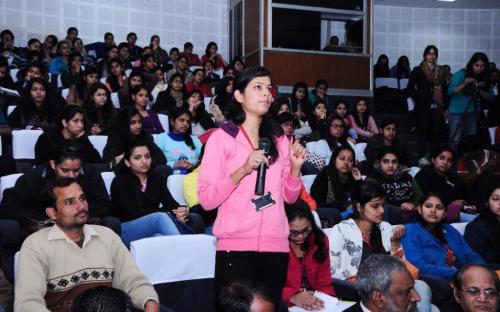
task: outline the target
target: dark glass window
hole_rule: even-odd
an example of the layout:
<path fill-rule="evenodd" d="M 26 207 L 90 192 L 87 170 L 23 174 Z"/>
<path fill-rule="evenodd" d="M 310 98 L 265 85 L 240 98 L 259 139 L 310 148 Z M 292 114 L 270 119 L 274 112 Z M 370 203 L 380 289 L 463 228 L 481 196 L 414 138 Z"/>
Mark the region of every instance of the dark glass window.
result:
<path fill-rule="evenodd" d="M 363 11 L 364 7 L 364 0 L 306 0 L 308 1 L 300 0 L 273 0 L 273 3 L 279 3 L 286 4 L 307 6 L 316 7 L 321 7 L 333 9 L 354 10 L 359 11 Z"/>

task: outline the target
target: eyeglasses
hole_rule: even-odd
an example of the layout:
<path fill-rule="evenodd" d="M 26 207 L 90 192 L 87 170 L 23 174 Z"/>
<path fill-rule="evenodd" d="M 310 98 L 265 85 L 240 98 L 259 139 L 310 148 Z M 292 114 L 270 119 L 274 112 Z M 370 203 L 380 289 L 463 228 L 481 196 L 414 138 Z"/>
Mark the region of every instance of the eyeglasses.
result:
<path fill-rule="evenodd" d="M 483 293 L 485 297 L 491 299 L 495 299 L 499 296 L 499 292 L 497 289 L 493 288 L 489 288 L 482 290 L 476 287 L 472 287 L 465 289 L 461 289 L 465 294 L 470 296 L 473 297 L 477 297 L 482 293 Z"/>
<path fill-rule="evenodd" d="M 290 238 L 294 238 L 300 235 L 307 236 L 312 232 L 312 227 L 310 224 L 308 227 L 300 231 L 292 230 L 290 230 L 289 236 Z"/>

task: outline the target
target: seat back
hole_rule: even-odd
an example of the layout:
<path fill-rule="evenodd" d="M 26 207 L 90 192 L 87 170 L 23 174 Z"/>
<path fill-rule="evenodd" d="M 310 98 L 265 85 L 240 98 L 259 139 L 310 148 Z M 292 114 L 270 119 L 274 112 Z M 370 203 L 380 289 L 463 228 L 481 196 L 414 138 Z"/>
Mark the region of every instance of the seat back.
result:
<path fill-rule="evenodd" d="M 121 106 L 118 95 L 118 92 L 113 92 L 109 95 L 111 96 L 111 100 L 113 104 L 114 107 L 119 109 Z"/>
<path fill-rule="evenodd" d="M 112 195 L 111 194 L 110 190 L 112 182 L 115 177 L 115 173 L 113 172 L 101 172 L 101 176 L 105 185 L 108 195 Z"/>
<path fill-rule="evenodd" d="M 399 89 L 402 90 L 407 89 L 407 84 L 408 86 L 409 79 L 405 78 L 404 79 L 400 79 L 399 82 Z"/>
<path fill-rule="evenodd" d="M 209 108 L 212 98 L 213 97 L 205 97 L 204 100 L 205 109 L 208 113 L 209 112 Z"/>
<path fill-rule="evenodd" d="M 165 133 L 168 133 L 169 131 L 169 120 L 168 115 L 164 114 L 158 114 L 159 119 L 161 124 L 164 129 Z"/>
<path fill-rule="evenodd" d="M 61 92 L 61 96 L 66 100 L 69 93 L 69 88 L 64 88 L 66 89 L 62 89 Z"/>
<path fill-rule="evenodd" d="M 138 240 L 131 243 L 130 251 L 138 267 L 155 287 L 161 303 L 176 311 L 204 312 L 213 311 L 214 296 L 213 291 L 213 281 L 215 270 L 216 237 L 200 234 L 198 235 L 178 235 L 154 237 Z"/>
<path fill-rule="evenodd" d="M 5 175 L 7 176 L 2 176 L 0 179 L 0 201 L 2 200 L 4 191 L 9 188 L 10 188 L 14 187 L 17 180 L 21 175 L 22 177 L 22 173 L 14 173 L 16 174 Z"/>
<path fill-rule="evenodd" d="M 18 105 L 9 105 L 7 108 L 7 116 L 8 116 L 14 111 L 17 106 Z"/>
<path fill-rule="evenodd" d="M 10 75 L 14 83 L 18 81 L 18 79 L 17 75 L 19 71 L 19 69 L 15 68 L 14 69 L 10 69 Z"/>
<path fill-rule="evenodd" d="M 375 88 L 387 87 L 388 88 L 398 89 L 398 80 L 395 78 L 376 78 L 375 81 Z"/>
<path fill-rule="evenodd" d="M 35 152 L 34 148 L 39 137 L 43 132 L 42 130 L 12 130 L 12 137 L 13 159 L 28 159 L 35 160 Z"/>
<path fill-rule="evenodd" d="M 105 147 L 107 142 L 108 136 L 104 135 L 89 135 L 88 137 L 90 142 L 91 142 L 94 147 L 99 153 L 101 157 L 103 156 L 103 152 L 104 148 Z"/>
<path fill-rule="evenodd" d="M 309 193 L 310 193 L 310 189 L 316 177 L 316 175 L 303 175 L 301 179 L 302 183 L 307 191 Z"/>
<path fill-rule="evenodd" d="M 183 183 L 185 176 L 186 175 L 173 174 L 168 177 L 167 182 L 167 187 L 174 199 L 181 205 L 186 205 L 186 203 L 183 196 Z"/>
<path fill-rule="evenodd" d="M 355 157 L 357 162 L 360 162 L 366 160 L 366 158 L 364 154 L 364 150 L 366 149 L 367 143 L 363 142 L 362 143 L 358 143 L 354 145 Z"/>
<path fill-rule="evenodd" d="M 457 223 L 451 223 L 451 227 L 452 226 L 463 236 L 465 232 L 465 229 L 469 222 L 461 222 Z"/>

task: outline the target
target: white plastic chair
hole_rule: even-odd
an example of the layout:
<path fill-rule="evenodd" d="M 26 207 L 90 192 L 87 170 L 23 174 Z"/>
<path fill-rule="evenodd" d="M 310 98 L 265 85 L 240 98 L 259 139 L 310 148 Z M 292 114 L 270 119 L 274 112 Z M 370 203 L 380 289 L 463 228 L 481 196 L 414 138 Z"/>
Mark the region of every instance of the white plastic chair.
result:
<path fill-rule="evenodd" d="M 451 226 L 452 226 L 463 236 L 465 232 L 465 229 L 467 225 L 469 222 L 461 222 L 459 223 L 452 223 Z"/>
<path fill-rule="evenodd" d="M 110 94 L 112 103 L 115 108 L 120 108 L 120 103 L 118 95 L 118 92 L 114 92 Z"/>
<path fill-rule="evenodd" d="M 310 193 L 310 189 L 316 177 L 316 175 L 303 175 L 301 179 L 302 183 L 307 191 L 309 193 Z"/>
<path fill-rule="evenodd" d="M 0 156 L 2 156 L 3 152 L 2 138 L 0 135 Z"/>
<path fill-rule="evenodd" d="M 66 89 L 62 89 L 61 91 L 61 95 L 64 99 L 68 99 L 67 98 L 69 94 L 69 88 L 64 88 Z"/>
<path fill-rule="evenodd" d="M 132 69 L 126 69 L 125 72 L 126 77 L 128 78 L 129 77 L 131 72 L 132 72 Z"/>
<path fill-rule="evenodd" d="M 90 135 L 88 137 L 90 141 L 94 147 L 99 153 L 101 157 L 103 156 L 103 152 L 104 148 L 105 147 L 107 142 L 108 136 L 104 135 Z"/>
<path fill-rule="evenodd" d="M 8 116 L 14 111 L 17 106 L 15 105 L 9 105 L 7 108 L 7 116 Z"/>
<path fill-rule="evenodd" d="M 209 108 L 212 98 L 213 97 L 205 97 L 204 100 L 205 109 L 208 113 L 209 112 Z"/>
<path fill-rule="evenodd" d="M 183 194 L 183 183 L 185 176 L 186 175 L 173 174 L 168 177 L 167 182 L 167 187 L 170 192 L 172 196 L 179 204 L 180 205 L 186 205 Z"/>
<path fill-rule="evenodd" d="M 12 140 L 13 156 L 14 159 L 35 159 L 35 146 L 37 141 L 39 137 L 43 132 L 42 130 L 13 130 L 12 132 L 13 142 Z"/>
<path fill-rule="evenodd" d="M 218 75 L 222 78 L 224 75 L 224 70 L 225 69 L 222 68 L 214 70 L 214 73 Z"/>
<path fill-rule="evenodd" d="M 367 143 L 361 142 L 363 143 L 358 143 L 354 145 L 355 157 L 357 162 L 360 162 L 366 160 L 366 158 L 364 154 L 364 150 L 366 149 Z"/>
<path fill-rule="evenodd" d="M 62 88 L 63 87 L 61 78 L 61 74 L 60 73 L 57 77 L 57 86 L 58 88 Z"/>
<path fill-rule="evenodd" d="M 390 88 L 398 89 L 398 82 L 396 78 L 376 78 L 375 81 L 375 88 L 387 87 Z"/>
<path fill-rule="evenodd" d="M 19 71 L 19 69 L 15 68 L 16 69 L 11 69 L 10 71 L 10 75 L 14 83 L 18 81 L 17 76 L 17 75 Z"/>
<path fill-rule="evenodd" d="M 97 57 L 96 50 L 90 50 L 86 52 L 88 53 L 88 55 L 94 58 L 95 58 Z"/>
<path fill-rule="evenodd" d="M 400 85 L 399 89 L 402 90 L 406 89 L 409 81 L 409 79 L 405 78 L 404 79 L 400 79 L 399 82 L 399 87 Z"/>
<path fill-rule="evenodd" d="M 23 175 L 22 173 L 14 173 L 16 174 L 5 175 L 7 176 L 2 176 L 0 179 L 0 202 L 3 197 L 3 194 L 6 189 L 14 187 L 16 182 L 19 177 Z"/>
<path fill-rule="evenodd" d="M 108 78 L 101 78 L 99 79 L 100 83 L 105 84 L 107 79 Z"/>
<path fill-rule="evenodd" d="M 197 69 L 203 69 L 203 68 L 202 66 L 192 65 L 194 66 L 190 66 L 189 69 L 192 73 L 193 72 Z"/>
<path fill-rule="evenodd" d="M 166 134 L 167 133 L 169 132 L 169 120 L 168 115 L 164 114 L 158 114 L 159 119 L 162 126 Z"/>
<path fill-rule="evenodd" d="M 316 146 L 317 142 L 318 141 L 311 141 L 306 143 L 306 148 L 309 153 L 312 153 L 314 150 Z"/>
<path fill-rule="evenodd" d="M 113 172 L 101 172 L 101 176 L 104 182 L 108 195 L 111 195 L 110 189 L 111 191 L 111 186 L 112 182 L 115 177 L 115 173 Z"/>

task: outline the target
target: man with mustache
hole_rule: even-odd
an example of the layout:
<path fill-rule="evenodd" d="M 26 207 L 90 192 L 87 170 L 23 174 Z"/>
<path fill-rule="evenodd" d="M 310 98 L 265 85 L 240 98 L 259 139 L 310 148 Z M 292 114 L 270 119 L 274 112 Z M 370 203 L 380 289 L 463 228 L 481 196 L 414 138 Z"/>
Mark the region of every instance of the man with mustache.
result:
<path fill-rule="evenodd" d="M 356 288 L 361 298 L 361 302 L 357 303 L 344 312 L 404 312 L 417 311 L 416 303 L 420 301 L 420 297 L 414 288 L 414 281 L 410 273 L 404 264 L 396 258 L 391 256 L 380 254 L 373 254 L 361 264 L 358 272 Z"/>
<path fill-rule="evenodd" d="M 87 289 L 99 286 L 111 286 L 122 290 L 129 294 L 135 307 L 148 312 L 160 311 L 158 296 L 150 282 L 139 270 L 127 249 L 116 234 L 105 227 L 86 224 L 89 216 L 88 204 L 81 186 L 74 178 L 59 177 L 49 183 L 47 190 L 46 214 L 56 224 L 52 227 L 43 229 L 29 236 L 24 242 L 20 252 L 16 280 L 14 311 L 18 312 L 29 311 L 45 311 L 64 312 L 69 311 L 72 301 L 77 295 Z"/>
<path fill-rule="evenodd" d="M 486 266 L 481 264 L 470 264 L 463 266 L 457 274 L 454 282 L 455 286 L 454 291 L 455 300 L 461 305 L 462 311 L 467 312 L 479 312 L 477 311 L 493 312 L 498 311 L 499 305 L 500 282 L 497 274 L 492 270 Z"/>

